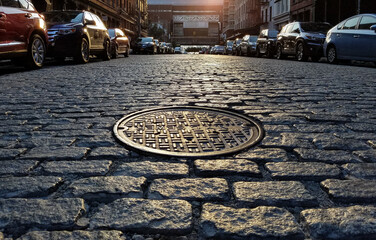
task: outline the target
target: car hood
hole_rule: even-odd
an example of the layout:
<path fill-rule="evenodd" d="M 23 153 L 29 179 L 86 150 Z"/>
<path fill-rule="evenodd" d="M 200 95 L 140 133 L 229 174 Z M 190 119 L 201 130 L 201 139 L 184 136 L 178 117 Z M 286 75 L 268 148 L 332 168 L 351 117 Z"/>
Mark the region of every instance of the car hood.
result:
<path fill-rule="evenodd" d="M 82 26 L 82 23 L 47 23 L 47 28 L 50 29 L 68 28 L 70 28 L 78 26 Z"/>

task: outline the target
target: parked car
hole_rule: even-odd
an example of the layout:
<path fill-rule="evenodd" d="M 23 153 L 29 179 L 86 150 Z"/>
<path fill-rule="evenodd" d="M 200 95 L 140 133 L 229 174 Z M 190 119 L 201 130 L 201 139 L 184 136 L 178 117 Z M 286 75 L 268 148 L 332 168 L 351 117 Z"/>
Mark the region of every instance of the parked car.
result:
<path fill-rule="evenodd" d="M 217 45 L 219 46 L 216 46 L 215 54 L 219 54 L 224 55 L 225 53 L 225 46 L 221 45 Z"/>
<path fill-rule="evenodd" d="M 65 57 L 74 57 L 75 61 L 79 63 L 88 63 L 91 55 L 95 55 L 102 58 L 104 60 L 110 60 L 111 54 L 111 47 L 109 34 L 107 29 L 99 17 L 91 12 L 75 10 L 73 11 L 57 11 L 45 12 L 44 15 L 46 19 L 48 28 L 49 48 L 48 53 L 59 61 L 64 61 Z"/>
<path fill-rule="evenodd" d="M 166 43 L 166 50 L 167 52 L 166 53 L 170 54 L 174 53 L 174 49 L 172 45 L 172 43 Z"/>
<path fill-rule="evenodd" d="M 37 12 L 32 3 L 26 0 L 18 0 L 6 1 L 2 0 L 0 3 L 0 59 L 12 59 L 16 64 L 21 64 L 30 69 L 37 69 L 43 66 L 46 55 L 46 47 L 48 39 L 46 25 L 42 15 Z"/>
<path fill-rule="evenodd" d="M 160 50 L 160 53 L 164 53 L 163 54 L 167 53 L 167 47 L 166 42 L 160 42 L 159 46 Z"/>
<path fill-rule="evenodd" d="M 294 22 L 284 26 L 280 32 L 277 37 L 277 59 L 281 59 L 288 55 L 294 55 L 298 61 L 306 61 L 310 56 L 312 61 L 318 61 L 322 57 L 323 53 L 323 45 L 327 31 L 331 28 L 331 25 L 327 23 L 313 22 Z"/>
<path fill-rule="evenodd" d="M 216 54 L 217 47 L 220 45 L 216 45 L 212 47 L 211 48 L 209 52 L 211 54 Z"/>
<path fill-rule="evenodd" d="M 252 56 L 253 55 L 256 53 L 256 44 L 258 36 L 254 35 L 245 35 L 243 38 L 241 43 L 240 44 L 240 55 Z"/>
<path fill-rule="evenodd" d="M 272 58 L 275 54 L 278 31 L 269 29 L 265 29 L 260 32 L 256 44 L 256 55 L 257 57 L 261 57 L 262 55 L 266 55 L 267 57 Z"/>
<path fill-rule="evenodd" d="M 130 46 L 129 38 L 127 37 L 121 29 L 117 28 L 112 28 L 108 30 L 111 42 L 111 54 L 112 58 L 117 58 L 119 54 L 124 54 L 125 58 L 129 56 Z"/>
<path fill-rule="evenodd" d="M 349 60 L 372 61 L 376 63 L 376 14 L 361 14 L 348 18 L 337 25 L 328 31 L 324 45 L 324 53 L 326 56 L 329 63 L 335 63 L 340 60 Z"/>
<path fill-rule="evenodd" d="M 225 48 L 225 54 L 232 55 L 233 53 L 233 51 L 234 41 L 230 40 L 227 40 Z"/>
<path fill-rule="evenodd" d="M 153 39 L 153 43 L 154 42 L 157 49 L 157 53 L 160 53 L 160 49 L 159 40 L 157 39 Z"/>
<path fill-rule="evenodd" d="M 233 49 L 233 55 L 238 55 L 239 57 L 240 53 L 240 45 L 242 41 L 242 38 L 236 38 L 234 42 Z"/>
<path fill-rule="evenodd" d="M 182 54 L 183 53 L 181 47 L 175 47 L 174 52 L 174 53 L 178 54 Z"/>
<path fill-rule="evenodd" d="M 156 54 L 157 52 L 157 47 L 154 41 L 153 42 L 153 37 L 141 37 L 136 40 L 136 43 L 133 50 L 134 53 L 145 53 Z"/>

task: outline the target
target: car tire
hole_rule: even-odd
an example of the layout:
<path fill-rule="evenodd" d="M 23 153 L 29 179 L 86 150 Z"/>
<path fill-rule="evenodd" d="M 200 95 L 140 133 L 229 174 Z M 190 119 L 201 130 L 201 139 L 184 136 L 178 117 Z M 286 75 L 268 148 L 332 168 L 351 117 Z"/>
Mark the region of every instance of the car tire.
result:
<path fill-rule="evenodd" d="M 299 43 L 298 44 L 296 48 L 296 59 L 299 61 L 307 61 L 308 58 L 306 53 L 304 44 L 301 42 Z"/>
<path fill-rule="evenodd" d="M 337 54 L 336 49 L 335 47 L 331 45 L 331 46 L 328 47 L 327 52 L 327 59 L 328 63 L 333 64 L 337 63 L 338 62 L 337 58 Z"/>
<path fill-rule="evenodd" d="M 261 56 L 260 50 L 259 47 L 256 47 L 256 52 L 255 56 L 258 58 L 262 57 Z"/>
<path fill-rule="evenodd" d="M 279 59 L 283 59 L 285 58 L 285 54 L 284 56 L 282 46 L 280 43 L 278 46 L 277 44 L 277 54 L 276 52 L 277 59 L 281 60 Z"/>
<path fill-rule="evenodd" d="M 111 57 L 114 59 L 118 58 L 119 54 L 118 50 L 118 46 L 115 46 L 114 51 Z"/>
<path fill-rule="evenodd" d="M 265 53 L 265 54 L 267 57 L 268 58 L 273 58 L 273 53 L 270 49 L 269 47 L 268 47 Z"/>
<path fill-rule="evenodd" d="M 105 42 L 104 49 L 102 55 L 102 59 L 105 61 L 107 61 L 111 59 L 111 55 L 110 42 L 108 40 Z"/>
<path fill-rule="evenodd" d="M 46 55 L 46 45 L 44 41 L 40 35 L 39 34 L 35 34 L 31 36 L 29 43 L 25 64 L 26 68 L 31 69 L 38 69 L 42 67 L 43 67 L 44 62 Z"/>
<path fill-rule="evenodd" d="M 90 49 L 88 41 L 86 38 L 82 38 L 81 41 L 81 42 L 76 54 L 75 59 L 76 62 L 82 64 L 88 63 L 90 59 Z"/>
<path fill-rule="evenodd" d="M 124 57 L 129 57 L 130 53 L 129 54 L 130 50 L 129 47 L 126 47 L 125 54 L 124 52 Z"/>

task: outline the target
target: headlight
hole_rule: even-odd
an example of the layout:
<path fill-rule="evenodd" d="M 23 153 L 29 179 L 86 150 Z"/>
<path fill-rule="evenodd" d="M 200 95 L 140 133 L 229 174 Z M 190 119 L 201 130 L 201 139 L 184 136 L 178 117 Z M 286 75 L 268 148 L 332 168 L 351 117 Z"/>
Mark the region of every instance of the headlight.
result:
<path fill-rule="evenodd" d="M 76 29 L 74 28 L 68 28 L 64 29 L 59 29 L 59 34 L 64 35 L 71 34 L 76 32 Z"/>
<path fill-rule="evenodd" d="M 43 19 L 39 19 L 39 25 L 41 29 L 45 30 L 46 28 L 46 24 L 44 20 Z"/>

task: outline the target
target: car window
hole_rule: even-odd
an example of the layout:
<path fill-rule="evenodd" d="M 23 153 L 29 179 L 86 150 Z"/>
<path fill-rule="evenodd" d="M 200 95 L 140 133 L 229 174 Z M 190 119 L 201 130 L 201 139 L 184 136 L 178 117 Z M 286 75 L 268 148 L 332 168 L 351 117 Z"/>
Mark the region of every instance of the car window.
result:
<path fill-rule="evenodd" d="M 45 12 L 44 15 L 47 22 L 54 23 L 82 23 L 83 13 L 81 12 Z"/>
<path fill-rule="evenodd" d="M 372 25 L 376 25 L 376 19 L 375 17 L 367 16 L 363 16 L 359 24 L 359 29 L 365 29 L 370 30 L 370 28 Z"/>
<path fill-rule="evenodd" d="M 250 39 L 249 41 L 252 42 L 256 42 L 258 38 L 257 36 L 250 36 L 249 40 Z"/>
<path fill-rule="evenodd" d="M 295 23 L 292 28 L 291 32 L 298 33 L 299 31 L 299 24 L 297 23 Z"/>
<path fill-rule="evenodd" d="M 108 29 L 109 35 L 111 38 L 114 37 L 115 37 L 115 30 L 113 29 Z"/>
<path fill-rule="evenodd" d="M 343 21 L 337 25 L 337 29 L 340 30 L 338 29 L 342 29 L 343 25 L 344 25 L 345 21 Z"/>
<path fill-rule="evenodd" d="M 94 20 L 91 14 L 89 13 L 85 13 L 85 22 L 90 21 L 94 21 Z"/>
<path fill-rule="evenodd" d="M 95 23 L 96 21 L 96 25 L 102 28 L 106 28 L 104 24 L 98 16 L 94 14 L 91 15 L 93 16 Z"/>
<path fill-rule="evenodd" d="M 346 21 L 343 27 L 343 29 L 355 29 L 360 17 L 354 17 L 356 18 L 352 18 Z"/>
<path fill-rule="evenodd" d="M 274 38 L 276 38 L 278 33 L 277 31 L 269 31 L 268 33 L 269 37 Z"/>
<path fill-rule="evenodd" d="M 18 0 L 2 0 L 2 2 L 3 6 L 8 7 L 12 7 L 19 8 L 20 6 Z"/>
<path fill-rule="evenodd" d="M 27 1 L 23 0 L 19 0 L 20 6 L 20 7 L 24 9 L 28 9 L 28 5 L 29 5 Z"/>
<path fill-rule="evenodd" d="M 291 24 L 289 25 L 288 25 L 285 31 L 285 33 L 291 33 L 293 25 Z"/>
<path fill-rule="evenodd" d="M 124 36 L 126 35 L 119 29 L 116 30 L 117 36 L 125 37 Z"/>

